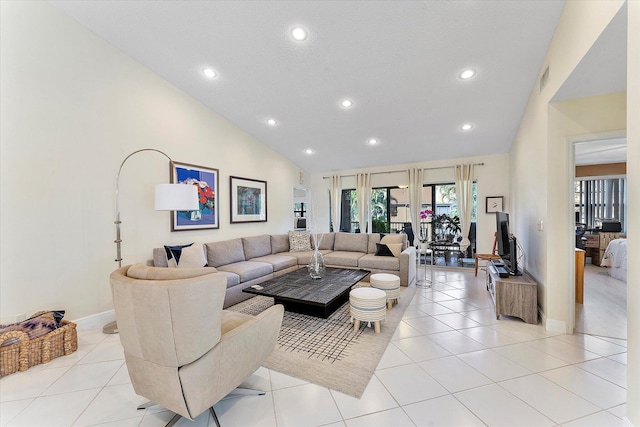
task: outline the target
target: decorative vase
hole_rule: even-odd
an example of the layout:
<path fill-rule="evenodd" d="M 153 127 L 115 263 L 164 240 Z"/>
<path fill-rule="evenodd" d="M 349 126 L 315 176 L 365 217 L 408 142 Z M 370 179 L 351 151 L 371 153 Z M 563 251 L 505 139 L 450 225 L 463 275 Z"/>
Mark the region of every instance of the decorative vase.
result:
<path fill-rule="evenodd" d="M 310 261 L 308 265 L 308 270 L 309 274 L 312 279 L 320 279 L 324 275 L 326 267 L 325 268 L 325 263 L 323 255 L 320 251 L 316 249 L 313 253 L 311 257 Z"/>

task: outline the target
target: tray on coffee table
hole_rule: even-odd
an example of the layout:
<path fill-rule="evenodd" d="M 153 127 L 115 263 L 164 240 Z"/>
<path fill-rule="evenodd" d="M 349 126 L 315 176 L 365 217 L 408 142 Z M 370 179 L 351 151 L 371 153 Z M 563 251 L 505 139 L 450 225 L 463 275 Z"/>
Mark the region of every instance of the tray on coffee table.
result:
<path fill-rule="evenodd" d="M 273 297 L 276 304 L 283 304 L 286 310 L 310 315 L 318 317 L 326 318 L 346 302 L 349 298 L 349 292 L 353 286 L 367 276 L 370 272 L 366 270 L 327 268 L 321 279 L 311 279 L 306 268 L 302 268 L 264 282 L 259 285 L 262 289 L 250 287 L 244 289 L 243 292 L 266 296 Z"/>

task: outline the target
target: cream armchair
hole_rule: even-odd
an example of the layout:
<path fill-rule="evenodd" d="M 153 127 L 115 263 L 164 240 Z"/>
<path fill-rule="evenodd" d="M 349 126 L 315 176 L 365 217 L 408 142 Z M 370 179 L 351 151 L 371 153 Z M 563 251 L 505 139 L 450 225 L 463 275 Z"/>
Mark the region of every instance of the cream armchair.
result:
<path fill-rule="evenodd" d="M 232 391 L 260 367 L 274 349 L 283 317 L 283 307 L 277 304 L 255 317 L 222 309 L 226 287 L 226 276 L 203 268 L 194 269 L 158 268 L 137 264 L 120 268 L 111 274 L 110 279 L 116 317 L 129 375 L 136 393 L 176 413 L 169 426 L 183 416 L 192 420 L 209 408 L 219 426 L 213 405 Z"/>

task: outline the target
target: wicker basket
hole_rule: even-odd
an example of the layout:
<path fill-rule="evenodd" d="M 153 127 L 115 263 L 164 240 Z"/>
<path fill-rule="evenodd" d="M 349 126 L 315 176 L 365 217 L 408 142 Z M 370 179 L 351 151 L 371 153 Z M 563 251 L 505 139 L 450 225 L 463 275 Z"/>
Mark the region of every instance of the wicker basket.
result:
<path fill-rule="evenodd" d="M 7 332 L 0 335 L 0 343 L 12 338 L 18 338 L 19 342 L 6 346 L 0 348 L 0 378 L 18 371 L 26 371 L 29 367 L 48 362 L 55 358 L 72 353 L 78 349 L 77 338 L 76 324 L 62 319 L 60 327 L 49 333 L 34 339 L 30 339 L 26 333 L 18 331 Z M 35 316 L 46 312 L 37 312 L 33 315 Z"/>

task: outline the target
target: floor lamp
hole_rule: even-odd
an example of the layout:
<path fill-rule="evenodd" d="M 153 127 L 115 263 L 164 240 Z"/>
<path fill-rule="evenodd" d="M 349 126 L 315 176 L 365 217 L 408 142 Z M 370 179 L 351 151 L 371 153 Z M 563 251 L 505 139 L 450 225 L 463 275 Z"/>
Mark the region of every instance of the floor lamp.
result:
<path fill-rule="evenodd" d="M 155 211 L 194 211 L 200 209 L 199 205 L 197 189 L 195 185 L 175 184 L 157 184 L 155 190 Z M 122 162 L 118 171 L 116 183 L 116 219 L 114 222 L 116 226 L 116 237 L 117 253 L 116 260 L 118 267 L 122 267 L 121 246 L 122 241 L 120 228 L 121 222 L 120 218 L 119 189 L 120 175 L 123 167 L 129 158 L 141 152 L 154 152 L 164 155 L 170 162 L 172 172 L 174 169 L 174 162 L 169 156 L 160 150 L 149 148 L 145 148 L 133 152 L 126 157 Z M 103 329 L 103 333 L 110 334 L 114 334 L 118 332 L 116 321 L 104 325 Z"/>

